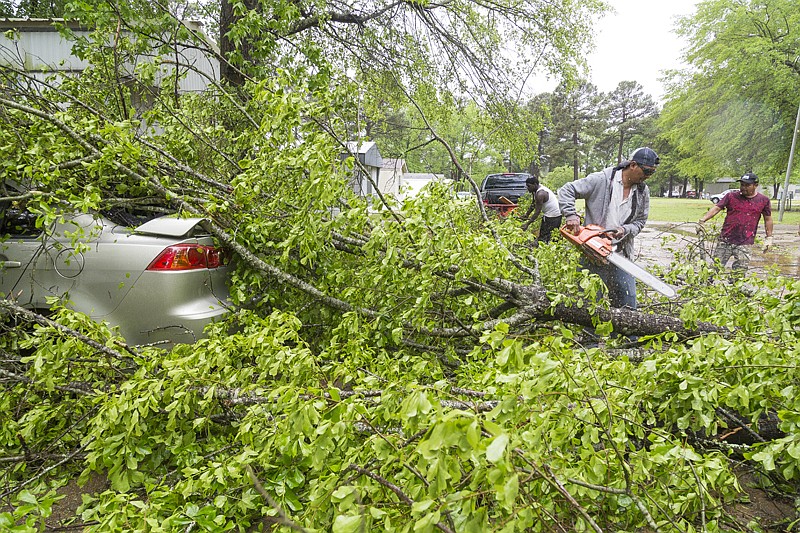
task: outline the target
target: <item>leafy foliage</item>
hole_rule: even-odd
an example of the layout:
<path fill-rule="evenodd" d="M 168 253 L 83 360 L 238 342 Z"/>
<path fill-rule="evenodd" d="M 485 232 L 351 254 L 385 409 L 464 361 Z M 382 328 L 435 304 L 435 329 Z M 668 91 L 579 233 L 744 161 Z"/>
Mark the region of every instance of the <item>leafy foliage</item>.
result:
<path fill-rule="evenodd" d="M 573 180 L 582 177 L 581 172 L 589 167 L 589 154 L 594 141 L 600 134 L 605 125 L 601 117 L 601 107 L 602 95 L 598 94 L 596 87 L 587 81 L 581 81 L 575 85 L 567 84 L 560 85 L 553 94 L 551 99 L 552 117 L 552 130 L 547 140 L 550 163 L 553 168 L 568 165 L 573 169 Z"/>
<path fill-rule="evenodd" d="M 797 59 L 797 11 L 793 3 L 780 0 L 734 3 L 720 0 L 700 3 L 696 14 L 681 20 L 680 33 L 687 38 L 689 45 L 686 57 L 692 67 L 689 72 L 673 73 L 674 85 L 661 118 L 662 130 L 683 157 L 678 168 L 687 175 L 705 178 L 741 173 L 751 170 L 777 182 L 785 172 L 798 103 L 795 97 L 800 80 Z"/>
<path fill-rule="evenodd" d="M 85 496 L 78 515 L 86 531 L 241 531 L 276 528 L 312 531 L 423 531 L 680 530 L 733 528 L 725 509 L 740 491 L 726 452 L 733 450 L 717 432 L 769 415 L 778 417 L 783 436 L 746 447 L 744 456 L 796 493 L 798 406 L 794 395 L 800 285 L 781 278 L 712 284 L 710 267 L 682 260 L 668 275 L 683 290 L 680 303 L 641 294 L 646 313 L 608 310 L 599 280 L 576 268 L 579 253 L 562 241 L 535 247 L 516 219 L 484 212 L 478 204 L 454 203 L 444 187 L 402 202 L 355 196 L 351 184 L 355 160 L 342 153 L 355 84 L 321 61 L 311 77 L 306 63 L 293 70 L 288 57 L 269 74 L 230 89 L 217 84 L 201 95 L 176 95 L 174 77 L 154 86 L 155 72 L 141 65 L 134 84 L 107 61 L 111 13 L 98 9 L 97 32 L 80 43 L 80 53 L 95 59 L 92 67 L 73 79 L 36 86 L 24 73 L 3 69 L 1 142 L 3 176 L 32 190 L 25 207 L 45 223 L 70 210 L 167 210 L 207 217 L 209 230 L 238 256 L 230 287 L 235 311 L 195 344 L 170 349 L 128 346 L 108 327 L 61 307 L 46 319 L 1 300 L 8 317 L 1 337 L 0 454 L 2 461 L 2 528 L 26 531 L 45 526 L 65 482 L 100 477 L 106 486 Z M 623 339 L 610 338 L 603 349 L 585 346 L 587 331 L 649 335 L 647 350 L 616 351 Z M 113 49 L 130 60 L 149 49 L 144 42 L 121 38 Z M 153 104 L 137 109 L 135 90 L 148 86 Z M 450 101 L 427 85 L 427 103 Z M 138 20 L 152 30 L 166 20 Z"/>
<path fill-rule="evenodd" d="M 83 519 L 98 521 L 90 530 L 203 528 L 211 530 L 244 529 L 280 511 L 304 528 L 348 531 L 360 527 L 394 530 L 440 526 L 451 530 L 550 529 L 547 523 L 568 528 L 632 529 L 647 524 L 688 528 L 703 509 L 708 520 L 722 520 L 724 503 L 733 500 L 738 488 L 724 453 L 700 447 L 699 433 L 712 435 L 728 424 L 716 414 L 721 407 L 756 421 L 763 412 L 777 410 L 787 437 L 753 447 L 750 457 L 789 482 L 797 476 L 796 393 L 785 369 L 797 352 L 796 321 L 770 292 L 746 306 L 736 306 L 737 294 L 720 297 L 706 290 L 717 306 L 704 305 L 700 287 L 686 287 L 695 294 L 695 312 L 685 309 L 685 320 L 723 318 L 744 329 L 735 339 L 705 336 L 687 344 L 666 344 L 639 362 L 581 347 L 563 325 L 513 335 L 505 324 L 483 333 L 470 353 L 458 357 L 458 366 L 380 338 L 388 328 L 350 313 L 342 316 L 337 327 L 323 336 L 290 313 L 238 313 L 239 330 L 233 334 L 221 323 L 195 346 L 181 345 L 169 353 L 147 350 L 130 359 L 101 361 L 83 344 L 38 327 L 21 344 L 35 351 L 20 360 L 30 381 L 7 387 L 3 402 L 10 423 L 3 428 L 3 446 L 10 451 L 20 442 L 57 444 L 66 453 L 82 449 L 84 477 L 94 470 L 108 477 L 109 489 L 85 501 Z M 58 321 L 105 339 L 108 332 L 65 311 Z M 9 469 L 7 481 L 25 481 L 26 470 Z M 39 478 L 28 490 L 43 491 L 49 485 Z M 750 310 L 755 302 L 766 311 L 756 320 Z M 665 509 L 649 502 L 670 502 Z"/>

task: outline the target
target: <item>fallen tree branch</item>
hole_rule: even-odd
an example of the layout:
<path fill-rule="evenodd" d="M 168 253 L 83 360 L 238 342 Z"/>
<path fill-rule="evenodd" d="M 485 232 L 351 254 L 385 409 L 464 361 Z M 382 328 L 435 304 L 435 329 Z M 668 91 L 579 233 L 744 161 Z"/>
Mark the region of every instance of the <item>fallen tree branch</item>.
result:
<path fill-rule="evenodd" d="M 257 491 L 268 503 L 276 512 L 278 516 L 277 522 L 281 525 L 288 527 L 293 530 L 305 532 L 305 529 L 288 518 L 276 501 L 266 491 L 250 465 L 246 463 L 245 469 L 249 477 Z"/>
<path fill-rule="evenodd" d="M 351 470 L 370 478 L 392 491 L 402 502 L 408 506 L 412 506 L 415 502 L 409 497 L 397 486 L 391 483 L 387 480 L 369 470 L 363 468 L 354 464 L 350 464 L 347 470 Z M 446 525 L 441 522 L 437 522 L 435 526 L 445 533 L 455 533 Z"/>
<path fill-rule="evenodd" d="M 612 494 L 621 495 L 625 495 L 631 498 L 635 503 L 638 509 L 642 512 L 650 527 L 656 532 L 660 532 L 660 529 L 642 501 L 630 489 L 618 489 L 589 483 L 573 478 L 568 478 L 567 481 L 574 484 L 597 491 Z"/>
<path fill-rule="evenodd" d="M 592 527 L 597 533 L 603 533 L 603 530 L 599 526 L 592 518 L 585 509 L 584 509 L 564 486 L 552 470 L 548 465 L 543 465 L 552 478 L 552 483 L 555 487 L 581 515 Z"/>
<path fill-rule="evenodd" d="M 10 379 L 19 383 L 34 384 L 36 382 L 26 376 L 8 371 L 0 368 L 0 376 Z M 94 396 L 94 391 L 84 389 L 72 386 L 64 386 L 54 385 L 53 388 L 60 391 L 69 392 L 80 395 L 87 396 Z"/>
<path fill-rule="evenodd" d="M 77 331 L 62 325 L 41 315 L 20 306 L 6 299 L 0 299 L 0 309 L 3 309 L 17 316 L 21 316 L 30 322 L 34 322 L 44 326 L 52 328 L 64 334 L 75 338 L 101 353 L 118 360 L 129 360 L 131 356 L 127 356 L 102 344 L 95 340 Z M 121 345 L 132 355 L 138 355 L 128 345 Z"/>
<path fill-rule="evenodd" d="M 520 326 L 532 320 L 558 320 L 593 328 L 593 318 L 587 309 L 559 304 L 552 308 L 544 287 L 538 285 L 522 285 L 499 279 L 487 283 L 481 290 L 489 289 L 493 294 L 513 303 L 518 311 L 509 317 L 484 321 L 467 328 L 460 325 L 435 329 L 418 329 L 407 323 L 405 328 L 418 334 L 441 338 L 455 338 L 471 336 L 478 332 L 494 329 L 499 323 L 505 323 L 512 327 Z M 382 318 L 383 313 L 374 309 L 354 305 L 339 298 L 327 294 L 312 284 L 264 261 L 240 243 L 221 226 L 209 219 L 206 213 L 165 187 L 159 178 L 133 169 L 116 160 L 112 163 L 124 174 L 140 182 L 146 182 L 176 209 L 205 218 L 204 228 L 253 268 L 266 274 L 279 282 L 295 288 L 318 300 L 323 305 L 344 312 L 354 312 L 372 319 Z M 661 315 L 650 315 L 624 309 L 599 310 L 595 313 L 600 320 L 612 323 L 615 331 L 624 334 L 653 335 L 668 331 L 672 331 L 682 338 L 689 338 L 698 334 L 712 332 L 728 335 L 728 329 L 704 323 L 698 324 L 695 329 L 686 328 L 681 320 Z M 92 156 L 102 155 L 101 151 L 62 121 L 50 114 L 20 103 L 0 98 L 0 103 L 50 122 L 81 146 Z M 535 280 L 539 274 L 523 266 L 509 251 L 508 260 Z M 498 235 L 494 232 L 498 245 L 503 246 Z"/>
<path fill-rule="evenodd" d="M 9 495 L 14 493 L 44 477 L 53 470 L 79 456 L 88 445 L 95 441 L 95 436 L 86 441 L 83 445 L 71 453 L 55 464 L 43 470 L 36 475 L 29 478 L 12 488 L 3 493 L 0 493 L 0 499 L 4 498 Z"/>

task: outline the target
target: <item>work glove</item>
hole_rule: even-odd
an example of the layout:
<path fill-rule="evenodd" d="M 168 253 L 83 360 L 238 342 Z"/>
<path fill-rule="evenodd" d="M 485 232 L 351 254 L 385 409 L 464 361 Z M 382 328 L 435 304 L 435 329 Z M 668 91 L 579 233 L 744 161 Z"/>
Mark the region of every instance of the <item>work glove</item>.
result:
<path fill-rule="evenodd" d="M 702 236 L 705 235 L 706 231 L 705 223 L 702 221 L 698 221 L 697 225 L 696 226 L 696 232 L 698 236 Z"/>
<path fill-rule="evenodd" d="M 773 236 L 769 236 L 765 239 L 762 252 L 765 253 L 773 246 Z"/>
<path fill-rule="evenodd" d="M 609 234 L 615 241 L 619 241 L 623 239 L 625 236 L 626 232 L 624 228 L 622 227 L 618 227 L 611 231 L 610 230 Z"/>

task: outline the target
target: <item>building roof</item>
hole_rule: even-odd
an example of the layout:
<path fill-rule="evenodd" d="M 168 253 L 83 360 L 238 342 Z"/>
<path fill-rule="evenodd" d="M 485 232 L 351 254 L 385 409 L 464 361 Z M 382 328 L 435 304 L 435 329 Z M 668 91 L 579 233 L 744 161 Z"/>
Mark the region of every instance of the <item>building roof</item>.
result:
<path fill-rule="evenodd" d="M 344 159 L 350 155 L 357 155 L 360 162 L 366 166 L 376 167 L 381 168 L 383 165 L 383 160 L 375 142 L 364 142 L 359 145 L 357 141 L 350 141 L 346 143 L 346 151 L 342 155 Z"/>

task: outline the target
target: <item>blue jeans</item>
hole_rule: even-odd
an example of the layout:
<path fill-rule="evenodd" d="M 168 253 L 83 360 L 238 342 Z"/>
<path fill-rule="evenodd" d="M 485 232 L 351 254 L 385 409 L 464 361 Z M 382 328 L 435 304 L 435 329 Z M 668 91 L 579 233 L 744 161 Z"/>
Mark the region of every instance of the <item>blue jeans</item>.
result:
<path fill-rule="evenodd" d="M 637 303 L 635 278 L 626 272 L 611 264 L 605 264 L 597 265 L 586 259 L 581 259 L 581 265 L 593 273 L 599 276 L 608 289 L 610 303 L 611 307 L 617 308 L 628 307 L 632 309 L 637 309 Z"/>

